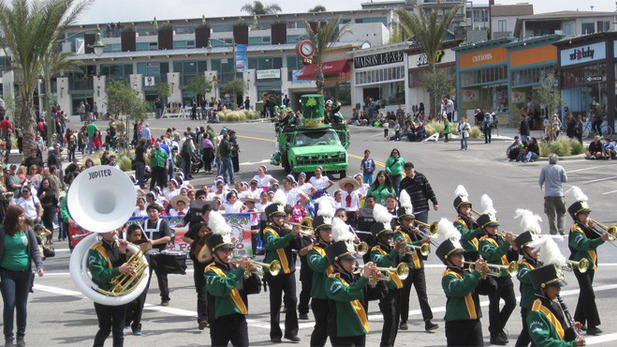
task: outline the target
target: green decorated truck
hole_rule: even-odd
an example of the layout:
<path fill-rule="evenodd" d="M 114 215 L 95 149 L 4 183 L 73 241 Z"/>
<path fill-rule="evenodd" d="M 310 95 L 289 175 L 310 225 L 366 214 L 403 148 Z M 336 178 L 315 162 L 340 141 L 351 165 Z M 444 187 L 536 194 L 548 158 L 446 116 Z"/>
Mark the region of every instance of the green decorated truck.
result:
<path fill-rule="evenodd" d="M 283 113 L 276 123 L 276 141 L 275 151 L 271 159 L 271 164 L 282 166 L 286 173 L 297 173 L 301 172 L 312 173 L 318 167 L 323 167 L 324 171 L 329 174 L 339 173 L 341 178 L 345 177 L 347 173 L 348 161 L 347 149 L 350 143 L 350 135 L 347 125 L 343 122 L 324 122 L 325 105 L 323 95 L 317 94 L 301 95 L 302 120 L 300 125 L 291 109 Z M 339 112 L 337 119 L 343 119 Z M 333 112 L 329 108 L 328 112 Z"/>

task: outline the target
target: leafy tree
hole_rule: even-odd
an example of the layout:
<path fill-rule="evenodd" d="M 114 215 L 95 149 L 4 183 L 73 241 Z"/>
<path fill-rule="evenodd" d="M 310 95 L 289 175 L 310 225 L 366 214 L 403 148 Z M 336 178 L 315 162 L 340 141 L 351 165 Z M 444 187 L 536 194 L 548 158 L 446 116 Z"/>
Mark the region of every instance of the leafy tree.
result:
<path fill-rule="evenodd" d="M 427 60 L 431 71 L 436 72 L 436 64 L 441 44 L 456 14 L 461 5 L 455 5 L 447 14 L 440 16 L 437 6 L 433 9 L 427 17 L 422 9 L 417 12 L 412 14 L 406 9 L 401 8 L 396 11 L 402 28 L 404 33 L 404 39 L 411 35 L 417 44 L 424 52 L 427 56 Z M 430 115 L 435 116 L 438 109 L 437 103 L 442 95 L 431 93 L 430 98 Z M 432 90 L 436 91 L 440 89 L 435 85 Z"/>
<path fill-rule="evenodd" d="M 15 73 L 15 78 L 18 82 L 18 90 L 19 114 L 15 114 L 15 122 L 22 130 L 24 151 L 28 153 L 35 147 L 34 114 L 34 93 L 42 73 L 43 60 L 66 27 L 73 23 L 89 2 L 85 1 L 63 0 L 30 1 L 26 0 L 14 0 L 9 4 L 0 1 L 0 26 L 2 30 L 0 37 L 0 43 L 11 57 L 11 68 Z"/>
<path fill-rule="evenodd" d="M 326 50 L 335 42 L 339 40 L 342 34 L 346 32 L 348 25 L 346 24 L 339 29 L 340 17 L 339 18 L 323 23 L 319 23 L 314 31 L 311 26 L 306 20 L 302 20 L 305 26 L 308 38 L 313 43 L 314 49 L 313 64 L 316 64 L 317 68 L 316 81 L 316 85 L 319 93 L 323 94 L 325 79 L 323 74 L 322 65 Z"/>
<path fill-rule="evenodd" d="M 547 111 L 547 115 L 555 113 L 559 114 L 560 106 L 564 101 L 561 96 L 561 91 L 556 87 L 558 86 L 557 79 L 553 72 L 548 73 L 541 79 L 539 87 L 535 91 L 535 97 L 538 103 L 546 106 Z"/>
<path fill-rule="evenodd" d="M 156 83 L 155 88 L 156 94 L 161 101 L 162 103 L 166 103 L 166 97 L 167 99 L 170 95 L 170 88 L 168 83 L 166 82 L 160 82 Z"/>
<path fill-rule="evenodd" d="M 232 94 L 232 104 L 231 106 L 234 110 L 237 106 L 237 96 L 244 93 L 244 80 L 240 78 L 236 78 L 234 79 L 229 81 L 224 85 L 223 90 L 225 92 Z"/>
<path fill-rule="evenodd" d="M 251 15 L 259 15 L 276 14 L 282 12 L 281 7 L 277 4 L 273 4 L 266 6 L 260 1 L 253 1 L 253 3 L 245 4 L 241 9 L 242 12 L 245 12 Z"/>
<path fill-rule="evenodd" d="M 143 101 L 138 91 L 137 91 L 121 80 L 112 81 L 107 84 L 106 92 L 107 96 L 107 103 L 109 111 L 116 116 L 118 120 L 120 115 L 125 115 L 125 129 L 130 129 L 129 124 L 129 120 L 133 120 L 134 123 L 147 118 L 148 104 Z M 123 139 L 126 141 L 126 137 Z"/>
<path fill-rule="evenodd" d="M 325 12 L 326 10 L 325 6 L 321 5 L 318 5 L 314 7 L 313 8 L 308 10 L 309 13 L 312 13 Z"/>
<path fill-rule="evenodd" d="M 47 141 L 49 146 L 51 144 L 52 134 L 57 133 L 55 118 L 51 113 L 52 104 L 55 102 L 51 89 L 51 79 L 61 72 L 83 72 L 81 68 L 81 62 L 74 60 L 69 60 L 68 58 L 75 54 L 71 52 L 62 52 L 57 49 L 57 45 L 60 42 L 54 42 L 50 48 L 49 53 L 42 59 L 42 72 L 45 88 L 45 105 L 44 109 L 46 110 L 48 130 L 47 133 Z"/>
<path fill-rule="evenodd" d="M 445 71 L 439 70 L 428 70 L 420 75 L 420 81 L 421 85 L 424 85 L 430 95 L 446 95 L 452 90 L 453 86 L 452 80 L 452 76 L 448 75 Z"/>
<path fill-rule="evenodd" d="M 211 82 L 207 80 L 206 76 L 200 76 L 202 77 L 193 78 L 188 81 L 185 89 L 192 92 L 195 96 L 197 100 L 201 100 L 199 98 L 212 90 L 212 86 Z"/>

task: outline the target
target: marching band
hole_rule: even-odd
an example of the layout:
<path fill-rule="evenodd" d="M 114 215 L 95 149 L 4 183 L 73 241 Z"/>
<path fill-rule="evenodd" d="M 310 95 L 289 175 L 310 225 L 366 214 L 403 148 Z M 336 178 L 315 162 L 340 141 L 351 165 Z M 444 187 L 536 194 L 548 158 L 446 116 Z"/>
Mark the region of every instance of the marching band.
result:
<path fill-rule="evenodd" d="M 270 340 L 277 344 L 282 338 L 299 342 L 295 267 L 296 255 L 306 256 L 304 270 L 310 277 L 308 291 L 315 322 L 309 342 L 311 346 L 325 346 L 328 340 L 334 346 L 364 346 L 369 328 L 367 312 L 370 301 L 378 301 L 383 320 L 380 346 L 395 346 L 398 330 L 407 330 L 411 286 L 415 287 L 426 332 L 438 330 L 427 296 L 424 265 L 434 245 L 436 257 L 445 265 L 441 283 L 447 301 L 445 312 L 445 338 L 448 346 L 483 346 L 480 295 L 488 295 L 490 344 L 507 345 L 506 324 L 516 306 L 513 277 L 519 281 L 522 328 L 515 346 L 584 346 L 583 329 L 590 335 L 600 334 L 600 320 L 594 298 L 593 277 L 598 265 L 597 247 L 617 237 L 614 226 L 606 227 L 591 219 L 587 196 L 575 186 L 568 192 L 573 198 L 568 211 L 574 221 L 568 240 L 571 255 L 566 259 L 550 236 L 541 236 L 539 216 L 528 210 L 516 209 L 515 218 L 520 218 L 521 234 L 500 230 L 492 200 L 486 194 L 481 197 L 481 213 L 474 211 L 465 186 L 456 187 L 454 204 L 457 216 L 453 223 L 445 218 L 431 224 L 416 220 L 411 199 L 406 190 L 401 191 L 394 210 L 377 203 L 369 191 L 367 196 L 354 192 L 361 186 L 351 177 L 342 184 L 346 194 L 340 210 L 325 190 L 330 184 L 326 176 L 319 176 L 323 183 L 320 188 L 295 191 L 297 183 L 293 176 L 284 178 L 285 189 L 277 189 L 261 211 L 262 223 L 258 223 L 256 239 L 263 241 L 265 259 L 262 264 L 246 257 L 234 258 L 230 226 L 215 206 L 206 202 L 192 207 L 184 221 L 190 227 L 183 240 L 191 245 L 189 254 L 194 263 L 199 330 L 209 326 L 212 346 L 248 346 L 250 342 L 246 318 L 248 311 L 247 295 L 259 293 L 263 282 L 269 291 L 270 307 Z M 138 260 L 153 247 L 163 249 L 171 238 L 168 226 L 161 222 L 156 202 L 147 205 L 148 219 L 143 226 L 132 224 L 126 232 L 127 240 L 117 239 L 123 230 L 121 226 L 110 231 L 100 231 L 100 241 L 89 244 L 87 253 L 77 252 L 73 256 L 87 256 L 87 267 L 99 293 L 121 296 L 134 289 L 138 291 L 128 304 L 104 300 L 92 295 L 100 325 L 94 344 L 100 346 L 113 330 L 114 345 L 122 345 L 124 325 L 130 325 L 135 335 L 141 334 L 141 316 L 150 274 L 154 270 L 161 285 L 167 281 L 158 272 L 155 257 L 149 256 L 141 264 Z M 573 271 L 581 290 L 573 317 L 559 296 L 560 290 L 565 284 L 563 270 Z M 296 215 L 288 194 L 296 194 L 294 204 L 297 208 L 302 200 L 308 209 L 318 206 L 316 212 Z M 285 313 L 284 330 L 280 327 L 281 302 Z M 266 184 L 265 168 L 260 168 L 260 184 Z M 163 288 L 161 294 L 163 305 L 170 300 Z M 320 195 L 319 199 L 305 199 L 310 195 Z M 84 215 L 73 207 L 72 215 Z M 128 250 L 138 244 L 150 246 Z M 350 211 L 353 216 L 353 227 L 349 221 Z"/>

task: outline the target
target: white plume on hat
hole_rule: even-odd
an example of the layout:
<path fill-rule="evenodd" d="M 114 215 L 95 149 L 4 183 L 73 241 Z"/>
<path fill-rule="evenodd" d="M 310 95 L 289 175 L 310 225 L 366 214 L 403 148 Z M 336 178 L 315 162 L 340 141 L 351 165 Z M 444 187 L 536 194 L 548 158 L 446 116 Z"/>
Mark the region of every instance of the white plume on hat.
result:
<path fill-rule="evenodd" d="M 461 234 L 451 222 L 446 218 L 441 218 L 438 224 L 437 231 L 437 236 L 445 240 L 450 240 L 456 247 L 460 247 L 460 240 Z"/>
<path fill-rule="evenodd" d="M 272 203 L 275 204 L 279 204 L 285 206 L 287 202 L 287 198 L 285 193 L 280 189 L 276 191 L 272 199 Z"/>
<path fill-rule="evenodd" d="M 413 206 L 411 202 L 411 199 L 409 195 L 405 189 L 402 189 L 400 195 L 399 199 L 399 203 L 402 208 L 404 208 L 406 214 L 411 214 L 413 211 Z"/>
<path fill-rule="evenodd" d="M 335 214 L 335 210 L 332 198 L 329 196 L 323 196 L 321 197 L 315 201 L 318 205 L 319 208 L 317 212 L 317 215 L 322 217 L 329 222 L 333 218 Z"/>
<path fill-rule="evenodd" d="M 566 191 L 566 196 L 567 194 L 572 202 L 573 203 L 579 201 L 583 202 L 587 202 L 588 198 L 579 187 L 575 186 L 572 186 L 571 188 Z"/>
<path fill-rule="evenodd" d="M 349 230 L 349 226 L 341 219 L 337 217 L 332 219 L 332 237 L 334 242 L 343 241 L 347 242 L 349 241 L 353 242 L 356 236 Z"/>
<path fill-rule="evenodd" d="M 225 242 L 231 242 L 231 233 L 232 229 L 230 225 L 228 225 L 225 219 L 220 212 L 216 211 L 211 211 L 209 214 L 208 227 L 212 232 L 214 234 L 220 234 Z"/>
<path fill-rule="evenodd" d="M 373 209 L 373 217 L 377 223 L 383 223 L 387 228 L 390 224 L 391 220 L 395 217 L 388 212 L 385 206 L 378 204 L 376 204 Z"/>
<path fill-rule="evenodd" d="M 515 214 L 514 219 L 521 218 L 520 224 L 522 231 L 528 231 L 532 234 L 538 235 L 541 234 L 541 228 L 540 223 L 542 219 L 539 215 L 535 214 L 531 211 L 526 209 L 519 209 L 521 208 L 515 210 Z"/>
<path fill-rule="evenodd" d="M 467 191 L 463 185 L 458 185 L 455 190 L 454 193 L 456 197 L 460 197 L 463 201 L 468 201 L 468 197 L 469 195 Z"/>
<path fill-rule="evenodd" d="M 562 254 L 559 248 L 555 242 L 550 235 L 544 235 L 529 243 L 527 246 L 539 251 L 538 257 L 540 261 L 542 261 L 544 265 L 550 265 L 548 264 L 556 265 L 561 267 L 566 265 L 567 262 L 565 257 Z"/>
<path fill-rule="evenodd" d="M 490 219 L 492 220 L 496 220 L 496 215 L 497 211 L 495 209 L 493 204 L 493 200 L 486 194 L 481 195 L 481 205 L 482 213 L 485 214 L 489 215 Z"/>

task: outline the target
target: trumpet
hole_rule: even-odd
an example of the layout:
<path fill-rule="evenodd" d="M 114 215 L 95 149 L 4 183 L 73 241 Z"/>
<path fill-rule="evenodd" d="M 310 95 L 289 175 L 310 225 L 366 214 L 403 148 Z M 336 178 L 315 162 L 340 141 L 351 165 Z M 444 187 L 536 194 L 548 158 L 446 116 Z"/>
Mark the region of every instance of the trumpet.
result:
<path fill-rule="evenodd" d="M 601 229 L 601 231 L 600 231 L 595 228 L 592 229 L 601 236 L 604 233 L 610 234 L 608 240 L 612 242 L 616 240 L 617 238 L 617 224 L 606 226 L 593 219 L 590 218 L 589 221 L 593 223 L 593 224 Z"/>
<path fill-rule="evenodd" d="M 302 219 L 300 223 L 287 222 L 286 224 L 299 227 L 302 231 L 302 233 L 306 236 L 313 236 L 315 232 L 314 228 L 313 227 L 313 219 L 310 217 L 306 217 Z"/>
<path fill-rule="evenodd" d="M 356 253 L 357 253 L 361 256 L 365 255 L 368 251 L 369 249 L 369 245 L 367 244 L 368 243 L 363 241 L 357 244 L 354 244 Z"/>
<path fill-rule="evenodd" d="M 274 260 L 270 263 L 258 262 L 259 261 L 249 260 L 249 263 L 257 265 L 257 270 L 254 272 L 260 276 L 263 276 L 265 273 L 266 268 L 272 276 L 277 276 L 280 272 L 281 268 L 281 264 L 278 260 Z M 240 261 L 240 258 L 235 258 L 231 261 L 237 265 Z M 245 275 L 249 275 L 253 272 L 248 269 L 245 270 Z"/>
<path fill-rule="evenodd" d="M 518 263 L 512 260 L 508 265 L 504 265 L 492 264 L 487 263 L 488 268 L 489 266 L 490 272 L 488 273 L 483 273 L 482 276 L 483 279 L 489 276 L 497 277 L 501 277 L 501 271 L 503 270 L 511 276 L 515 276 L 518 272 Z M 474 272 L 475 268 L 475 262 L 465 261 L 462 263 L 470 265 L 469 270 Z"/>
<path fill-rule="evenodd" d="M 567 260 L 566 264 L 563 268 L 563 270 L 570 271 L 574 271 L 574 268 L 577 268 L 580 273 L 585 273 L 588 269 L 589 265 L 589 261 L 585 258 L 583 258 L 579 261 Z"/>
<path fill-rule="evenodd" d="M 419 246 L 408 244 L 406 246 L 406 254 L 410 254 L 418 250 L 419 250 L 421 255 L 424 256 L 428 256 L 430 252 L 430 244 L 426 243 L 423 244 Z"/>
<path fill-rule="evenodd" d="M 391 273 L 395 273 L 401 280 L 405 280 L 408 276 L 410 271 L 408 265 L 404 263 L 400 263 L 397 267 L 376 267 L 375 269 L 376 271 L 370 275 L 369 280 L 370 284 L 375 284 L 379 281 L 390 281 L 392 277 Z M 355 272 L 354 270 L 354 274 L 360 274 L 364 266 L 359 266 Z"/>

